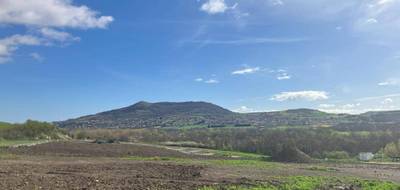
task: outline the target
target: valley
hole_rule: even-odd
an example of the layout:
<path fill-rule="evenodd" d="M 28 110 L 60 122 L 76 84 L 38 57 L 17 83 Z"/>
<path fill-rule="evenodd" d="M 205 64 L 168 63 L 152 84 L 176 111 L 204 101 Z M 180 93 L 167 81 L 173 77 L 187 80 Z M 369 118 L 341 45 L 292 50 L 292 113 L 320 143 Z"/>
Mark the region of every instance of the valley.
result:
<path fill-rule="evenodd" d="M 198 102 L 170 103 L 153 103 L 139 102 L 133 106 L 71 120 L 51 123 L 30 120 L 20 124 L 0 123 L 0 189 L 140 189 L 225 190 L 344 190 L 395 190 L 400 189 L 400 164 L 392 159 L 400 155 L 400 128 L 397 122 L 397 112 L 380 112 L 357 115 L 330 114 L 314 110 L 303 109 L 264 113 L 235 113 L 210 103 Z M 361 161 L 359 156 L 366 153 L 374 156 L 369 160 Z"/>

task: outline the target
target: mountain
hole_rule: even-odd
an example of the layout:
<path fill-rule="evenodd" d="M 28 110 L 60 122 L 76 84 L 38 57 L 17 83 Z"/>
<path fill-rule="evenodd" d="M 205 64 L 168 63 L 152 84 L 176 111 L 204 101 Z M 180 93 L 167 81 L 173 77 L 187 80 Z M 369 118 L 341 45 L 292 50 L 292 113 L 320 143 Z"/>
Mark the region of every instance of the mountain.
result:
<path fill-rule="evenodd" d="M 361 114 L 361 116 L 367 117 L 371 119 L 372 121 L 376 122 L 393 123 L 400 123 L 400 111 L 387 111 L 383 112 L 368 112 L 364 114 Z"/>
<path fill-rule="evenodd" d="M 100 113 L 79 118 L 56 123 L 59 127 L 70 128 L 89 128 L 93 127 L 100 128 L 128 128 L 151 127 L 165 127 L 191 125 L 216 125 L 235 124 L 235 119 L 239 114 L 235 113 L 223 108 L 207 102 L 183 102 L 179 103 L 169 102 L 151 103 L 142 101 L 128 107 Z"/>
<path fill-rule="evenodd" d="M 64 128 L 136 128 L 159 127 L 177 127 L 199 125 L 203 125 L 215 127 L 224 126 L 256 126 L 265 127 L 288 126 L 330 126 L 340 130 L 377 130 L 399 128 L 400 124 L 400 111 L 380 112 L 370 112 L 359 115 L 337 114 L 332 114 L 310 109 L 300 109 L 272 112 L 246 113 L 237 113 L 233 112 L 211 103 L 203 102 L 169 102 L 151 103 L 142 101 L 127 107 L 69 120 L 55 123 L 58 126 Z"/>

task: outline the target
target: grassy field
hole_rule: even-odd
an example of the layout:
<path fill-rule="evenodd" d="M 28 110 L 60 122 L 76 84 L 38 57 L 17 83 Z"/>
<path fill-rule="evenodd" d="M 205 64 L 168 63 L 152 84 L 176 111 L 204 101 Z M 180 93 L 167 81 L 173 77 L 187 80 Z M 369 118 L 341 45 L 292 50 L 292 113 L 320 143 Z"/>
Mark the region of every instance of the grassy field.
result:
<path fill-rule="evenodd" d="M 279 163 L 269 162 L 264 161 L 260 160 L 238 159 L 238 160 L 216 159 L 203 159 L 205 160 L 199 159 L 184 158 L 164 157 L 138 157 L 134 156 L 136 157 L 129 157 L 123 158 L 123 159 L 135 161 L 162 161 L 175 163 L 182 164 L 192 165 L 194 164 L 199 165 L 220 166 L 242 167 L 249 168 L 269 169 L 280 166 L 279 165 Z"/>
<path fill-rule="evenodd" d="M 36 144 L 46 142 L 48 141 L 40 140 L 0 140 L 0 147 L 19 146 L 18 145 Z"/>
<path fill-rule="evenodd" d="M 254 186 L 226 186 L 204 187 L 199 190 L 218 190 L 222 189 L 231 190 L 302 190 L 325 189 L 347 189 L 351 187 L 364 190 L 396 190 L 400 189 L 400 185 L 389 182 L 376 181 L 372 180 L 362 180 L 355 178 L 319 177 L 297 176 L 292 177 L 278 178 L 271 180 L 271 183 L 267 183 Z"/>
<path fill-rule="evenodd" d="M 332 177 L 310 176 L 301 176 L 281 177 L 277 176 L 269 179 L 269 182 L 264 182 L 257 185 L 242 185 L 234 186 L 236 185 L 222 186 L 221 185 L 215 186 L 207 186 L 198 190 L 301 190 L 324 189 L 343 189 L 351 187 L 362 190 L 400 190 L 400 184 L 396 184 L 391 182 L 374 180 L 367 180 L 349 177 Z M 256 157 L 248 157 L 249 159 L 234 160 L 216 159 L 203 159 L 205 160 L 197 159 L 184 158 L 162 157 L 128 157 L 123 159 L 135 161 L 140 161 L 161 162 L 191 165 L 203 165 L 211 167 L 218 167 L 245 168 L 249 169 L 253 168 L 269 170 L 276 168 L 288 167 L 282 163 L 268 162 L 260 160 Z M 319 166 L 309 167 L 304 169 L 317 172 L 336 172 L 337 170 L 327 167 Z"/>

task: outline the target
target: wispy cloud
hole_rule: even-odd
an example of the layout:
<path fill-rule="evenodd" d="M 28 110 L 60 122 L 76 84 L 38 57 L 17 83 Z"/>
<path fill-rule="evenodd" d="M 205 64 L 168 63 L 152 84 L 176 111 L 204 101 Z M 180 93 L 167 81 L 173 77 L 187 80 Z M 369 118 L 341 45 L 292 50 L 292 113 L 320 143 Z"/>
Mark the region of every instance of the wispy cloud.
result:
<path fill-rule="evenodd" d="M 51 28 L 43 28 L 39 30 L 40 34 L 47 39 L 52 40 L 58 41 L 61 42 L 78 41 L 81 39 L 78 37 L 73 36 L 69 33 L 63 31 L 59 31 Z"/>
<path fill-rule="evenodd" d="M 238 70 L 234 71 L 230 74 L 235 75 L 241 75 L 252 74 L 257 72 L 261 70 L 260 69 L 259 67 L 247 67 L 249 68 L 245 68 Z"/>
<path fill-rule="evenodd" d="M 378 100 L 386 98 L 391 98 L 400 97 L 400 93 L 395 93 L 397 94 L 389 94 L 380 96 L 376 96 L 366 97 L 356 99 L 356 101 L 362 101 Z"/>
<path fill-rule="evenodd" d="M 34 36 L 28 35 L 15 35 L 1 39 L 0 40 L 0 63 L 4 63 L 10 60 L 11 58 L 12 53 L 17 50 L 20 46 L 30 46 L 41 45 L 41 43 L 42 43 L 40 39 Z"/>
<path fill-rule="evenodd" d="M 276 6 L 283 6 L 285 3 L 281 0 L 270 0 L 271 5 Z"/>
<path fill-rule="evenodd" d="M 203 82 L 206 82 L 204 83 L 211 84 L 216 84 L 220 82 L 216 79 L 210 79 Z"/>
<path fill-rule="evenodd" d="M 304 38 L 251 38 L 249 39 L 227 40 L 209 40 L 211 39 L 203 40 L 198 40 L 186 41 L 186 43 L 193 43 L 207 45 L 243 45 L 262 44 L 281 43 L 292 43 L 308 41 L 310 39 Z"/>
<path fill-rule="evenodd" d="M 277 101 L 281 101 L 279 102 L 286 101 L 302 100 L 311 101 L 325 100 L 329 99 L 328 93 L 324 91 L 296 91 L 292 92 L 283 92 L 275 95 L 269 100 Z"/>
<path fill-rule="evenodd" d="M 218 84 L 220 81 L 214 78 L 207 79 L 201 78 L 197 78 L 193 80 L 196 82 L 197 82 L 209 84 Z"/>
<path fill-rule="evenodd" d="M 202 78 L 196 78 L 195 81 L 197 82 L 201 82 L 205 80 Z"/>
<path fill-rule="evenodd" d="M 400 85 L 400 80 L 396 78 L 391 78 L 389 79 L 388 79 L 382 82 L 378 83 L 379 86 L 396 86 Z"/>
<path fill-rule="evenodd" d="M 288 80 L 292 78 L 292 77 L 288 72 L 286 69 L 279 69 L 277 70 L 267 70 L 271 73 L 276 74 L 276 79 L 279 80 Z"/>
<path fill-rule="evenodd" d="M 363 102 L 363 104 L 359 103 L 361 102 L 356 103 L 352 103 L 339 105 L 331 104 L 321 104 L 318 108 L 318 110 L 330 113 L 336 113 L 355 114 L 359 114 L 374 111 L 386 111 L 398 109 L 400 108 L 394 104 L 394 100 L 391 98 L 387 98 L 380 101 L 376 102 L 372 102 L 376 100 L 376 99 L 365 100 L 368 101 L 373 101 L 371 102 Z"/>
<path fill-rule="evenodd" d="M 319 107 L 320 108 L 326 109 L 331 108 L 337 107 L 336 106 L 335 104 L 320 104 Z"/>
<path fill-rule="evenodd" d="M 44 60 L 44 58 L 38 53 L 34 52 L 29 55 L 35 60 L 39 62 L 43 62 Z"/>
<path fill-rule="evenodd" d="M 381 103 L 385 105 L 387 105 L 392 103 L 395 101 L 391 98 L 388 98 L 384 99 Z"/>
<path fill-rule="evenodd" d="M 233 110 L 235 112 L 242 113 L 246 113 L 255 112 L 255 110 L 246 106 L 242 106 L 238 108 Z"/>
<path fill-rule="evenodd" d="M 287 80 L 291 79 L 292 76 L 285 72 L 284 73 L 280 73 L 277 75 L 277 79 L 280 80 Z"/>

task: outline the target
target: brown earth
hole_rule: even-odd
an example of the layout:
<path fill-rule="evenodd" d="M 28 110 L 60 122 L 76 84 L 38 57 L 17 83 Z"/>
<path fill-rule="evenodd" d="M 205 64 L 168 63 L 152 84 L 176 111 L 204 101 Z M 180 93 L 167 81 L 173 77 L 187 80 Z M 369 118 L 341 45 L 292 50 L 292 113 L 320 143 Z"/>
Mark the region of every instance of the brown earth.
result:
<path fill-rule="evenodd" d="M 26 190 L 37 189 L 116 189 L 159 190 L 169 189 L 174 190 L 185 189 L 197 189 L 204 186 L 223 184 L 253 184 L 257 182 L 270 182 L 275 176 L 294 176 L 298 175 L 315 176 L 347 176 L 371 179 L 379 179 L 400 182 L 400 165 L 347 164 L 288 164 L 276 163 L 274 168 L 239 167 L 216 165 L 203 165 L 187 163 L 178 163 L 166 160 L 149 161 L 129 160 L 122 158 L 127 156 L 150 157 L 173 157 L 193 159 L 203 159 L 204 157 L 186 154 L 160 147 L 153 146 L 122 144 L 99 144 L 84 142 L 54 142 L 29 147 L 7 148 L 0 149 L 0 189 L 22 189 Z M 315 171 L 308 169 L 314 166 L 332 168 L 334 172 Z"/>
<path fill-rule="evenodd" d="M 202 166 L 188 166 L 169 164 L 148 163 L 138 162 L 116 161 L 105 160 L 97 161 L 79 161 L 65 160 L 63 161 L 9 161 L 0 163 L 0 189 L 89 189 L 135 189 L 139 190 L 146 189 L 193 189 L 209 183 L 195 180 L 201 177 Z"/>
<path fill-rule="evenodd" d="M 123 157 L 130 156 L 153 157 L 157 156 L 162 157 L 188 157 L 188 155 L 177 151 L 154 147 L 150 146 L 146 146 L 126 144 L 102 144 L 92 143 L 80 141 L 69 141 L 67 142 L 56 142 L 40 144 L 35 146 L 23 146 L 16 148 L 10 148 L 6 149 L 7 152 L 18 155 L 52 156 L 75 157 Z"/>

